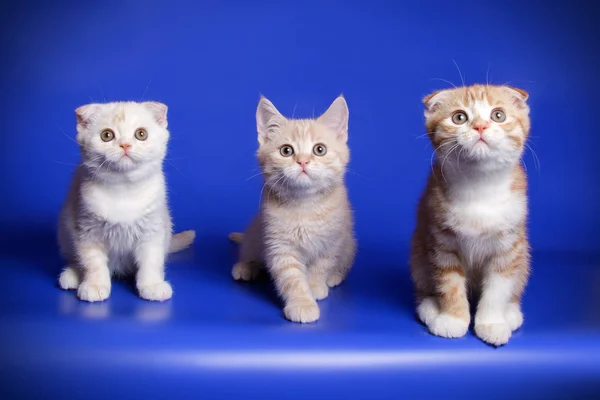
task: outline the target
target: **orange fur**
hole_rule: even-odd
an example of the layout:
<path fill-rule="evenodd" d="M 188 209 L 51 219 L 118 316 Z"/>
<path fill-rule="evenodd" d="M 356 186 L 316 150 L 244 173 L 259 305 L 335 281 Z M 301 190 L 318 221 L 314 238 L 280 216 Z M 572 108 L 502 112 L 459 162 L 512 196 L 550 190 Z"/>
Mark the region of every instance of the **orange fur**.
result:
<path fill-rule="evenodd" d="M 463 335 L 470 321 L 468 289 L 483 293 L 476 317 L 476 333 L 485 341 L 498 345 L 508 340 L 505 330 L 490 325 L 488 316 L 498 309 L 506 310 L 506 323 L 513 331 L 523 321 L 518 305 L 528 280 L 530 259 L 526 225 L 526 200 L 527 180 L 525 172 L 518 162 L 528 135 L 530 126 L 526 102 L 528 94 L 521 89 L 499 86 L 474 85 L 469 87 L 434 92 L 423 99 L 426 109 L 426 128 L 437 157 L 418 207 L 417 224 L 412 239 L 410 264 L 415 290 L 419 316 L 432 332 L 440 336 L 455 337 Z M 461 155 L 453 155 L 451 148 L 460 135 L 478 135 L 468 126 L 472 121 L 490 121 L 494 130 L 494 138 L 515 161 L 492 170 L 492 156 L 468 159 L 469 145 L 460 144 Z M 497 176 L 506 177 L 498 180 L 498 193 L 507 198 L 506 215 L 494 216 L 493 206 L 478 215 L 478 208 L 486 206 L 486 192 L 497 190 L 487 182 Z M 511 292 L 506 304 L 494 304 L 496 281 L 509 286 Z M 490 115 L 479 115 L 476 110 L 501 108 L 507 115 L 506 121 L 497 124 L 490 120 Z M 456 111 L 469 109 L 469 120 L 464 126 L 453 124 L 451 117 Z M 497 224 L 491 223 L 489 214 L 499 220 Z M 450 157 L 451 161 L 444 167 L 442 160 Z M 505 192 L 501 190 L 503 183 L 508 182 Z M 499 302 L 504 301 L 498 293 Z M 457 329 L 447 328 L 452 324 Z"/>

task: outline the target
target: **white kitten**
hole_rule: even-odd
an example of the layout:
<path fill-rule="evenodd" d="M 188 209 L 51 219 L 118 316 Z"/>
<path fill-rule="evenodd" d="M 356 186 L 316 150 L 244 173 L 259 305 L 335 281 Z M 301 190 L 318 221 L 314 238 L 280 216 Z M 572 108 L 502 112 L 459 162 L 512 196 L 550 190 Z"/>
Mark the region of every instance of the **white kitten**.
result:
<path fill-rule="evenodd" d="M 164 268 L 167 253 L 181 250 L 191 245 L 195 236 L 194 230 L 172 236 L 172 225 L 167 203 L 166 188 L 162 165 L 167 149 L 169 134 L 167 127 L 167 105 L 155 102 L 116 102 L 104 104 L 88 104 L 75 110 L 77 121 L 77 141 L 80 147 L 82 161 L 76 171 L 66 200 L 61 211 L 58 235 L 61 252 L 68 264 L 58 279 L 61 289 L 76 289 L 79 299 L 93 302 L 108 299 L 111 289 L 111 275 L 136 274 L 136 284 L 140 297 L 147 300 L 166 300 L 172 296 L 172 287 L 165 280 Z"/>

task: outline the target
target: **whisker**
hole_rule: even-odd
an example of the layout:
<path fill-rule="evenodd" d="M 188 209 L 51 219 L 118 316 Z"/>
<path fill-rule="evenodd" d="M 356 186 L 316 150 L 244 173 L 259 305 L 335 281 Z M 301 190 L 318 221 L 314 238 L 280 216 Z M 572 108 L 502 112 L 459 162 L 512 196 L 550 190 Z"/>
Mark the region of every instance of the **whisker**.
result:
<path fill-rule="evenodd" d="M 447 83 L 451 85 L 455 88 L 457 88 L 457 86 L 452 82 L 451 81 L 440 78 L 433 78 L 430 80 L 437 80 Z"/>
<path fill-rule="evenodd" d="M 457 143 L 452 147 L 451 147 L 449 151 L 444 158 L 441 164 L 440 171 L 441 169 L 442 176 L 445 182 L 447 183 L 447 181 L 444 174 L 444 164 L 447 159 L 454 150 L 460 146 L 461 145 Z"/>
<path fill-rule="evenodd" d="M 465 82 L 464 78 L 456 61 L 454 59 L 452 60 L 456 67 L 458 71 L 460 78 L 461 78 L 462 86 L 465 87 Z"/>
<path fill-rule="evenodd" d="M 181 176 L 185 177 L 185 175 L 172 163 L 167 159 L 164 159 L 167 163 L 178 171 L 181 175 Z"/>
<path fill-rule="evenodd" d="M 62 165 L 69 166 L 78 167 L 78 164 L 75 164 L 63 162 L 55 160 L 50 160 L 51 162 Z"/>
<path fill-rule="evenodd" d="M 246 182 L 258 176 L 262 175 L 262 171 L 258 173 L 253 175 L 246 179 L 245 178 L 245 182 Z"/>
<path fill-rule="evenodd" d="M 146 93 L 152 81 L 152 79 L 150 79 L 147 84 L 143 93 L 141 97 L 141 100 L 139 101 L 143 101 Z"/>
<path fill-rule="evenodd" d="M 525 146 L 531 151 L 534 158 L 534 164 L 535 164 L 538 171 L 542 170 L 541 169 L 540 161 L 539 158 L 533 148 L 527 143 L 525 143 Z"/>

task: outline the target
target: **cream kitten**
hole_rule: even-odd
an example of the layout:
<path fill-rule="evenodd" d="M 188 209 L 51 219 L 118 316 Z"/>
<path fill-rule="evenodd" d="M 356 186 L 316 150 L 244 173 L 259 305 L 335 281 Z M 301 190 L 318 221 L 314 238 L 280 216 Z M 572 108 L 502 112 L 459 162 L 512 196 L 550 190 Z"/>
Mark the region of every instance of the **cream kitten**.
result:
<path fill-rule="evenodd" d="M 424 98 L 427 131 L 435 149 L 437 159 L 420 202 L 417 225 L 412 242 L 411 269 L 416 291 L 418 316 L 433 334 L 445 337 L 461 337 L 467 332 L 470 321 L 467 287 L 480 294 L 474 324 L 475 334 L 487 343 L 498 346 L 507 343 L 513 331 L 523 324 L 520 300 L 528 279 L 530 254 L 526 228 L 527 210 L 526 175 L 519 163 L 530 128 L 528 95 L 524 90 L 503 86 L 474 86 L 436 92 Z"/>
<path fill-rule="evenodd" d="M 281 115 L 271 102 L 264 97 L 260 100 L 256 114 L 259 146 L 257 155 L 264 179 L 264 183 L 260 211 L 244 235 L 235 233 L 230 236 L 231 240 L 241 243 L 238 263 L 233 266 L 232 274 L 235 280 L 251 280 L 257 277 L 262 264 L 266 266 L 284 303 L 284 316 L 292 321 L 306 323 L 316 321 L 321 314 L 316 301 L 326 298 L 330 287 L 338 286 L 344 279 L 354 260 L 356 246 L 353 229 L 353 219 L 344 182 L 345 168 L 349 161 L 349 150 L 347 145 L 349 112 L 345 99 L 339 96 L 322 116 L 315 120 L 300 120 L 288 119 Z"/>
<path fill-rule="evenodd" d="M 140 297 L 147 300 L 166 300 L 172 297 L 172 287 L 165 280 L 165 258 L 167 253 L 181 250 L 193 243 L 195 231 L 188 231 L 172 236 L 172 225 L 167 203 L 166 188 L 162 165 L 167 149 L 169 134 L 167 127 L 167 106 L 156 102 L 118 102 L 105 104 L 91 104 L 80 107 L 75 111 L 77 120 L 77 138 L 82 160 L 75 174 L 66 200 L 61 211 L 58 235 L 61 252 L 68 264 L 58 279 L 61 289 L 76 289 L 79 299 L 93 302 L 108 299 L 111 289 L 111 275 L 136 274 L 136 284 Z"/>

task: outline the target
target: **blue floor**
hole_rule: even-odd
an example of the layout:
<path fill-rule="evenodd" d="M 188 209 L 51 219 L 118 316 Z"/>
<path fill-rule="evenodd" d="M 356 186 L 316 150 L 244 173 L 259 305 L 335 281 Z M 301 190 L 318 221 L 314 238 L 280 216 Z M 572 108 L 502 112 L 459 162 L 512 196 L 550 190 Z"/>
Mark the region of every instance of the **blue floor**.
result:
<path fill-rule="evenodd" d="M 598 122 L 600 7 L 585 0 L 527 1 L 304 0 L 300 2 L 269 0 L 122 0 L 116 1 L 32 0 L 0 2 L 0 327 L 0 400 L 25 399 L 300 399 L 304 400 L 337 399 L 600 399 L 600 169 L 598 165 Z M 529 231 L 533 253 L 532 276 L 524 298 L 525 323 L 506 346 L 496 349 L 484 344 L 471 333 L 456 341 L 431 336 L 415 317 L 407 262 L 410 237 L 415 225 L 415 208 L 431 166 L 432 149 L 425 136 L 422 98 L 431 92 L 465 83 L 511 84 L 529 92 L 532 130 L 523 159 L 528 171 Z M 165 170 L 172 214 L 177 230 L 195 229 L 198 236 L 193 248 L 170 258 L 167 274 L 176 294 L 163 304 L 140 301 L 129 282 L 115 282 L 109 301 L 87 305 L 55 284 L 62 266 L 55 239 L 55 222 L 80 154 L 75 139 L 75 108 L 87 103 L 145 99 L 166 102 L 171 136 Z M 358 259 L 347 281 L 321 303 L 321 320 L 311 325 L 288 323 L 269 283 L 239 284 L 229 274 L 235 259 L 235 246 L 227 241 L 227 233 L 243 229 L 257 209 L 262 183 L 258 176 L 255 110 L 261 93 L 269 98 L 284 115 L 305 118 L 319 115 L 342 92 L 350 108 L 349 138 L 351 161 L 346 181 L 355 213 L 359 246 Z"/>
<path fill-rule="evenodd" d="M 532 280 L 524 300 L 525 324 L 504 347 L 495 349 L 482 343 L 470 331 L 466 338 L 451 340 L 433 337 L 414 318 L 410 280 L 405 264 L 393 265 L 386 252 L 363 250 L 347 282 L 321 302 L 322 316 L 318 323 L 306 325 L 293 324 L 284 319 L 276 296 L 267 280 L 252 284 L 233 283 L 226 260 L 234 261 L 236 248 L 223 237 L 200 237 L 194 248 L 171 257 L 168 274 L 176 292 L 172 300 L 162 303 L 150 303 L 137 298 L 130 282 L 116 282 L 108 302 L 89 304 L 77 300 L 75 293 L 59 290 L 55 283 L 60 264 L 50 232 L 45 236 L 26 235 L 36 241 L 36 251 L 22 252 L 25 236 L 13 235 L 1 250 L 3 271 L 1 303 L 2 398 L 37 398 L 50 393 L 58 398 L 233 398 L 251 396 L 259 398 L 333 398 L 374 399 L 441 395 L 450 398 L 477 394 L 488 399 L 521 398 L 597 398 L 600 393 L 600 293 L 600 256 L 572 253 L 534 253 Z"/>

